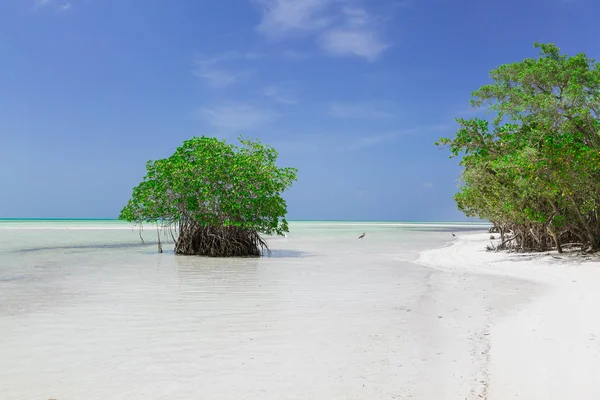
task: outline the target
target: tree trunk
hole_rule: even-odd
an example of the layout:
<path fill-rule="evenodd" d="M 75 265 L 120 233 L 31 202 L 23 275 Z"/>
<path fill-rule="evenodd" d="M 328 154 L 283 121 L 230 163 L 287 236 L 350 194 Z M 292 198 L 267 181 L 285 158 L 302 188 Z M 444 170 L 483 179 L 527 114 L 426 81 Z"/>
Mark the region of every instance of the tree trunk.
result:
<path fill-rule="evenodd" d="M 547 224 L 546 229 L 553 239 L 556 247 L 559 254 L 564 252 L 563 251 L 559 237 L 552 225 L 554 219 L 559 213 L 558 207 L 556 203 L 557 202 L 552 201 L 551 204 L 553 210 L 553 214 L 549 220 Z"/>
<path fill-rule="evenodd" d="M 597 250 L 598 246 L 597 241 L 594 236 L 594 233 L 590 229 L 589 225 L 587 224 L 580 211 L 576 203 L 570 194 L 568 197 L 581 224 L 584 232 L 586 236 L 589 241 L 589 245 L 593 250 Z"/>
<path fill-rule="evenodd" d="M 549 225 L 547 227 L 548 232 L 552 237 L 553 239 L 558 252 L 559 253 L 563 253 L 563 250 L 560 241 L 560 239 L 557 234 L 555 230 Z"/>

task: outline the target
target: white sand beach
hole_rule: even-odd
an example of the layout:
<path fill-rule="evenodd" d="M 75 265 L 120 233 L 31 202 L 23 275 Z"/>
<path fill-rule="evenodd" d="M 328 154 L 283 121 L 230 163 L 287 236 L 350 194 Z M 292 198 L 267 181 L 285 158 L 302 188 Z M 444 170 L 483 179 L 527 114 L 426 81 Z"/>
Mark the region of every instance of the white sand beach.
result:
<path fill-rule="evenodd" d="M 467 282 L 473 274 L 515 278 L 520 279 L 511 286 L 501 283 L 490 288 L 494 295 L 505 293 L 506 297 L 491 306 L 496 310 L 492 314 L 486 345 L 485 371 L 488 399 L 600 399 L 600 315 L 597 310 L 600 305 L 600 258 L 596 256 L 585 256 L 575 253 L 559 255 L 555 252 L 531 254 L 485 252 L 486 244 L 490 243 L 490 234 L 483 234 L 461 236 L 450 246 L 440 249 L 424 251 L 420 255 L 418 263 L 463 276 Z M 514 293 L 527 291 L 528 300 L 505 312 L 499 312 Z M 484 291 L 476 301 L 483 301 L 491 293 Z"/>
<path fill-rule="evenodd" d="M 259 259 L 213 259 L 157 254 L 152 231 L 145 232 L 146 244 L 141 244 L 136 229 L 106 229 L 108 224 L 92 224 L 83 229 L 14 229 L 0 229 L 0 398 L 8 400 L 59 399 L 312 399 L 600 399 L 600 372 L 599 263 L 578 259 L 486 253 L 483 249 L 489 236 L 481 227 L 404 226 L 397 224 L 292 223 L 289 237 L 271 239 L 272 256 Z M 368 232 L 363 240 L 356 239 L 361 232 Z M 465 230 L 480 234 L 463 236 Z"/>

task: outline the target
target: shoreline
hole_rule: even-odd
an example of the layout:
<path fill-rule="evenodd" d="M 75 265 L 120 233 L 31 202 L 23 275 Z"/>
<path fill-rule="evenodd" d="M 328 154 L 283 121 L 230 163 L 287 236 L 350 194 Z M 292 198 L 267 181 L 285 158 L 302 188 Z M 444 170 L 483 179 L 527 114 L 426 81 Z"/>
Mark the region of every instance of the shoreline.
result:
<path fill-rule="evenodd" d="M 510 305 L 510 293 L 506 292 L 506 298 L 490 308 L 491 320 L 487 339 L 488 351 L 480 357 L 481 368 L 487 379 L 481 384 L 486 387 L 486 399 L 524 398 L 529 399 L 591 399 L 600 398 L 600 382 L 597 378 L 600 367 L 600 317 L 597 310 L 600 305 L 600 258 L 571 253 L 566 253 L 559 256 L 554 252 L 534 253 L 522 253 L 488 252 L 485 248 L 490 241 L 490 233 L 459 235 L 446 247 L 420 252 L 416 264 L 466 277 L 476 275 L 515 278 L 514 292 L 526 290 L 530 293 L 528 301 Z M 507 289 L 498 287 L 498 291 Z"/>
<path fill-rule="evenodd" d="M 0 230 L 124 230 L 139 229 L 143 225 L 114 220 L 8 220 L 0 220 Z M 363 229 L 368 227 L 405 228 L 457 229 L 466 229 L 481 228 L 488 227 L 486 225 L 463 223 L 451 223 L 429 222 L 416 223 L 412 222 L 357 222 L 353 221 L 343 222 L 336 222 L 318 221 L 314 222 L 296 221 L 288 221 L 291 227 L 295 226 L 302 229 L 309 225 L 312 227 L 324 226 L 329 227 L 335 226 L 350 227 L 354 227 Z M 154 229 L 156 225 L 149 223 L 144 225 Z"/>

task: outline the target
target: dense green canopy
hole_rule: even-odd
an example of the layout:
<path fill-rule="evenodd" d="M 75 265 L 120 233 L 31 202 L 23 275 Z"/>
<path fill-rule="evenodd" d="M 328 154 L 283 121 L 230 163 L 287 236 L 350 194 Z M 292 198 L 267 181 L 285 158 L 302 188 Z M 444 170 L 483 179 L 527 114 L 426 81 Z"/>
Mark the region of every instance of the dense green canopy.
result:
<path fill-rule="evenodd" d="M 179 234 L 176 245 L 176 252 L 187 254 L 226 255 L 257 255 L 257 249 L 247 243 L 244 238 L 252 237 L 251 242 L 260 247 L 266 244 L 259 238 L 258 233 L 283 235 L 289 228 L 286 220 L 287 206 L 281 195 L 296 179 L 297 170 L 293 168 L 280 168 L 275 165 L 278 155 L 274 149 L 259 142 L 239 138 L 242 146 L 238 147 L 215 138 L 196 137 L 184 142 L 171 157 L 146 163 L 147 173 L 142 182 L 134 188 L 132 197 L 121 212 L 119 219 L 139 223 L 154 223 L 177 228 Z"/>
<path fill-rule="evenodd" d="M 570 57 L 561 54 L 556 45 L 534 43 L 541 51 L 539 58 L 500 66 L 491 72 L 492 83 L 481 88 L 473 93 L 472 105 L 476 107 L 486 105 L 497 115 L 492 124 L 480 119 L 457 119 L 460 127 L 454 138 L 442 138 L 436 144 L 449 146 L 451 157 L 462 156 L 461 164 L 464 168 L 460 192 L 455 196 L 459 209 L 468 215 L 492 221 L 503 236 L 503 245 L 532 250 L 562 249 L 565 243 L 575 243 L 587 249 L 598 250 L 600 246 L 600 221 L 598 213 L 600 209 L 600 65 L 582 54 Z"/>

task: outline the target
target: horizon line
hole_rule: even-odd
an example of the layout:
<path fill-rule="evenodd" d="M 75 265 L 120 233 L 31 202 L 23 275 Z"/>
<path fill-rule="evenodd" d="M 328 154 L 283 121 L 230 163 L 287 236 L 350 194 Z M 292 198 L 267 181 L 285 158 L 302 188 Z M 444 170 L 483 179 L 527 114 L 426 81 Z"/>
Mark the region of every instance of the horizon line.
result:
<path fill-rule="evenodd" d="M 288 222 L 377 222 L 400 223 L 464 223 L 487 224 L 492 223 L 488 221 L 444 221 L 436 220 L 427 221 L 405 220 L 355 220 L 347 219 L 349 220 L 325 219 L 298 219 L 294 220 L 288 220 Z M 116 222 L 121 220 L 114 218 L 0 218 L 0 222 L 5 221 L 28 221 L 32 222 L 37 221 L 53 221 L 57 222 L 64 221 L 112 221 Z"/>

